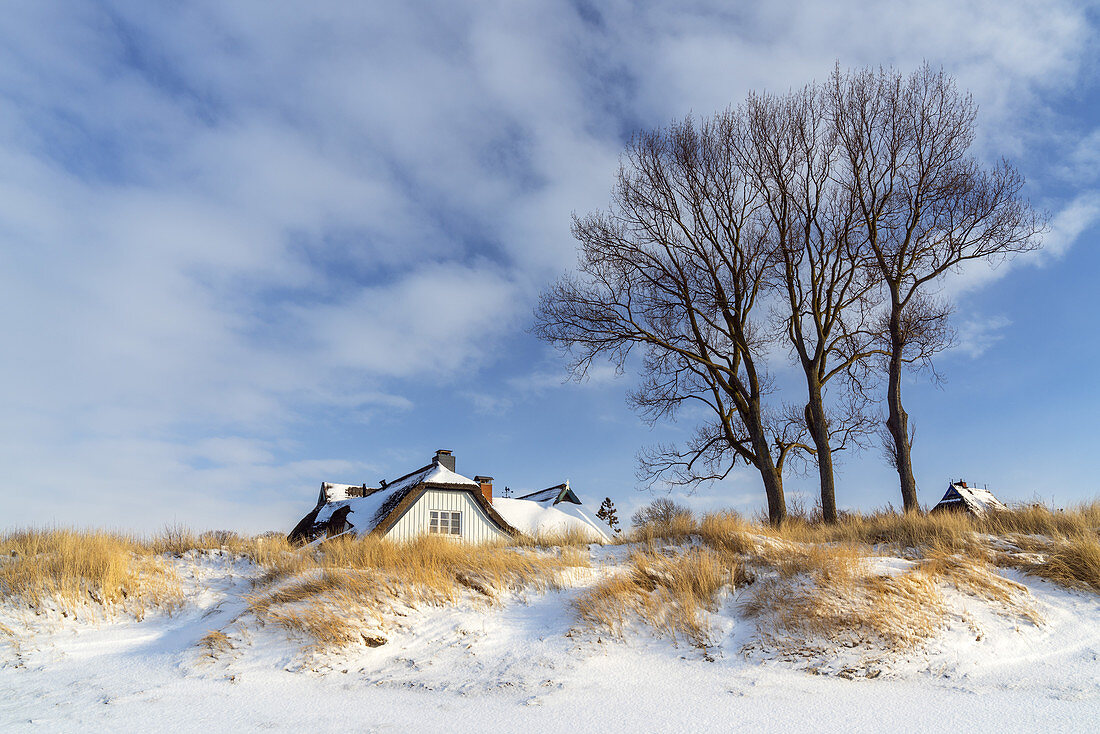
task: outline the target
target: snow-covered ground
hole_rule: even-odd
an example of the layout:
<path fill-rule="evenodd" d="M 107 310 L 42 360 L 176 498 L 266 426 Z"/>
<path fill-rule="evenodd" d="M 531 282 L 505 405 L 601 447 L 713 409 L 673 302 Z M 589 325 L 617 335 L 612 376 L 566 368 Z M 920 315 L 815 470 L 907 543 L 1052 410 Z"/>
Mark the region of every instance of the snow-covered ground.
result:
<path fill-rule="evenodd" d="M 578 629 L 569 601 L 625 558 L 624 547 L 593 548 L 593 571 L 581 570 L 567 590 L 511 595 L 492 607 L 472 597 L 456 606 L 411 609 L 385 645 L 332 655 L 310 656 L 281 630 L 233 622 L 243 612 L 256 570 L 243 560 L 208 553 L 174 561 L 186 586 L 188 602 L 176 615 L 151 614 L 142 622 L 122 618 L 81 621 L 0 606 L 0 623 L 18 631 L 14 645 L 0 642 L 0 731 L 189 731 L 272 730 L 585 732 L 590 731 L 1095 731 L 1100 720 L 1100 596 L 1071 591 L 1009 571 L 1003 573 L 1027 586 L 1045 623 L 1038 626 L 1004 614 L 983 600 L 948 590 L 949 628 L 918 652 L 884 660 L 872 679 L 845 675 L 854 652 L 845 650 L 815 661 L 785 660 L 754 649 L 755 625 L 739 617 L 737 594 L 729 594 L 711 620 L 715 644 L 705 650 L 657 638 L 641 627 L 620 642 Z M 205 633 L 225 627 L 235 648 L 212 658 L 198 642 Z M 884 569 L 905 561 L 882 559 Z"/>

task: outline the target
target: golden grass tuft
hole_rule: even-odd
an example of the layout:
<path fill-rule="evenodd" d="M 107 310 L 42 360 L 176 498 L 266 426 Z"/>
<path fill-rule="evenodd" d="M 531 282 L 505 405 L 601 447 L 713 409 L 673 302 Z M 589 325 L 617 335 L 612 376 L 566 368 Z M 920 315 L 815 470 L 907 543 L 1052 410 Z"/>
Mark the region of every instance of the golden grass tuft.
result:
<path fill-rule="evenodd" d="M 182 602 L 181 594 L 175 575 L 157 558 L 148 557 L 144 544 L 135 537 L 117 533 L 53 528 L 18 531 L 0 537 L 0 591 L 4 596 L 18 601 L 39 612 L 55 605 L 64 614 L 75 614 L 92 603 L 107 609 L 122 609 L 142 619 L 149 607 L 175 608 Z"/>
<path fill-rule="evenodd" d="M 592 540 L 592 534 L 579 528 L 569 528 L 556 531 L 540 532 L 533 536 L 523 535 L 513 541 L 514 546 L 523 547 L 553 548 L 562 547 L 587 547 L 593 544 L 603 545 L 603 543 Z"/>
<path fill-rule="evenodd" d="M 648 544 L 660 540 L 675 542 L 682 542 L 698 532 L 698 522 L 692 513 L 685 511 L 674 515 L 666 521 L 648 522 L 633 528 L 627 537 L 629 541 Z"/>
<path fill-rule="evenodd" d="M 744 554 L 754 552 L 760 544 L 759 530 L 734 511 L 705 514 L 699 522 L 696 531 L 700 539 L 705 545 L 720 551 Z"/>
<path fill-rule="evenodd" d="M 317 548 L 288 554 L 274 553 L 267 560 L 266 586 L 249 598 L 249 609 L 261 622 L 274 624 L 306 637 L 319 649 L 358 643 L 372 645 L 383 644 L 385 623 L 403 606 L 442 605 L 457 602 L 467 591 L 491 603 L 505 590 L 542 589 L 561 586 L 570 570 L 588 565 L 587 553 L 575 547 L 542 550 L 490 544 L 481 545 L 460 543 L 447 538 L 425 536 L 405 543 L 370 537 L 362 538 L 340 537 L 329 540 Z"/>
<path fill-rule="evenodd" d="M 1011 566 L 1070 588 L 1100 592 L 1100 540 L 1094 532 L 1067 538 L 1049 538 L 1033 535 L 1018 535 L 1012 537 L 1012 541 L 1023 553 L 1000 553 L 997 557 L 998 564 Z"/>
<path fill-rule="evenodd" d="M 783 552 L 766 555 L 759 561 L 773 566 L 776 573 L 758 579 L 741 603 L 742 614 L 755 621 L 763 640 L 782 651 L 824 652 L 828 647 L 872 647 L 893 651 L 908 649 L 931 636 L 941 623 L 944 607 L 937 584 L 930 576 L 913 572 L 895 575 L 875 574 L 870 571 L 863 551 L 855 545 L 823 545 L 794 546 Z"/>
<path fill-rule="evenodd" d="M 1043 624 L 1043 619 L 1034 605 L 1029 591 L 1025 586 L 1000 575 L 987 559 L 952 552 L 942 548 L 933 548 L 926 553 L 925 558 L 919 565 L 919 572 L 931 578 L 951 584 L 958 590 L 995 603 L 1008 613 L 1028 620 L 1036 625 Z"/>
<path fill-rule="evenodd" d="M 622 638 L 626 624 L 635 619 L 653 628 L 658 634 L 673 639 L 683 638 L 701 646 L 709 645 L 710 631 L 703 612 L 715 610 L 719 592 L 724 588 L 735 588 L 746 581 L 741 564 L 731 555 L 703 547 L 695 547 L 682 551 L 657 551 L 651 547 L 631 554 L 629 571 L 600 582 L 574 600 L 573 607 L 580 621 L 589 628 Z"/>
<path fill-rule="evenodd" d="M 199 640 L 198 645 L 204 648 L 210 657 L 215 657 L 220 654 L 233 649 L 232 642 L 226 633 L 219 629 L 214 629 L 209 631 Z"/>

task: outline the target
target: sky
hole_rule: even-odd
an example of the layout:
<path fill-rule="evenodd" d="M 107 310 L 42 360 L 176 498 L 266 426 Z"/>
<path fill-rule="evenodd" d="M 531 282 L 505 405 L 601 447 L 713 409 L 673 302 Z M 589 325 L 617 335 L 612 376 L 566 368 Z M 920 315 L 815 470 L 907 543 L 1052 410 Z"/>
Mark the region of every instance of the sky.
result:
<path fill-rule="evenodd" d="M 577 262 L 569 217 L 606 206 L 620 154 L 632 133 L 738 104 L 750 90 L 786 91 L 826 77 L 834 66 L 892 65 L 907 72 L 926 60 L 954 75 L 980 106 L 975 154 L 988 164 L 1007 156 L 1027 178 L 1027 196 L 1052 218 L 1043 249 L 995 269 L 970 269 L 949 283 L 959 344 L 937 361 L 944 383 L 914 374 L 903 389 L 916 434 L 913 458 L 921 502 L 936 503 L 951 478 L 986 484 L 1004 500 L 1070 504 L 1098 496 L 1093 457 L 1100 442 L 1096 287 L 1100 266 L 1100 9 L 1095 3 L 937 0 L 866 5 L 862 2 L 345 2 L 44 2 L 8 6 L 0 22 L 0 528 L 53 524 L 154 530 L 170 523 L 245 531 L 286 530 L 313 505 L 320 481 L 373 484 L 425 465 L 438 447 L 455 450 L 459 473 L 493 475 L 497 489 L 534 490 L 568 480 L 589 505 L 611 496 L 623 518 L 656 495 L 637 484 L 635 455 L 643 446 L 689 436 L 692 417 L 649 428 L 625 404 L 632 377 L 599 366 L 585 383 L 568 382 L 563 358 L 528 332 L 538 294 Z M 900 506 L 896 477 L 875 450 L 839 459 L 837 495 L 842 509 Z M 673 497 L 701 511 L 729 507 L 752 514 L 764 507 L 759 475 L 742 467 L 723 482 Z M 812 506 L 816 477 L 812 472 L 785 480 L 791 496 Z M 775 368 L 779 381 L 796 374 L 781 358 Z"/>

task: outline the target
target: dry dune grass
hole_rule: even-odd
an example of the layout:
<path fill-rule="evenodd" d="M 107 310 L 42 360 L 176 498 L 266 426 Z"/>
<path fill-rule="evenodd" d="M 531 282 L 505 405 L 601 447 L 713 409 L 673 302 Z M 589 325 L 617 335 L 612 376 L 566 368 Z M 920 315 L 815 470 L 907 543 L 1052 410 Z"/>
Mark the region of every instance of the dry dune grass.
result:
<path fill-rule="evenodd" d="M 991 537 L 1000 538 L 1031 554 L 1001 554 L 998 561 L 1067 586 L 1100 591 L 1100 499 L 1058 511 L 1038 504 L 988 514 L 980 518 L 960 513 L 906 514 L 884 511 L 866 514 L 848 513 L 837 524 L 827 524 L 796 515 L 778 529 L 758 521 L 750 522 L 733 512 L 713 513 L 697 518 L 689 514 L 678 516 L 673 523 L 653 523 L 633 529 L 630 539 L 640 542 L 684 543 L 695 537 L 710 547 L 730 552 L 751 553 L 773 543 L 882 545 L 899 555 L 918 558 L 931 554 L 964 554 L 979 559 L 991 558 L 995 549 Z"/>
<path fill-rule="evenodd" d="M 994 603 L 1008 614 L 1025 619 L 1036 625 L 1043 624 L 1043 619 L 1034 605 L 1030 593 L 1026 587 L 997 573 L 995 568 L 988 560 L 970 555 L 955 553 L 945 548 L 931 548 L 917 567 L 919 572 L 931 578 L 950 584 L 959 590 Z"/>
<path fill-rule="evenodd" d="M 909 649 L 934 634 L 943 617 L 943 601 L 937 585 L 929 576 L 917 573 L 890 575 L 870 573 L 864 560 L 852 548 L 845 548 L 835 556 L 824 553 L 807 554 L 800 561 L 787 565 L 784 572 L 757 580 L 741 603 L 742 614 L 755 621 L 763 641 L 782 651 L 818 654 L 830 647 L 850 647 L 865 646 L 894 651 Z"/>
<path fill-rule="evenodd" d="M 660 540 L 676 542 L 685 540 L 698 532 L 698 524 L 694 516 L 688 512 L 674 516 L 666 522 L 653 522 L 634 527 L 625 540 L 630 542 L 649 543 Z"/>
<path fill-rule="evenodd" d="M 551 551 L 503 546 L 457 543 L 449 539 L 427 536 L 401 543 L 373 537 L 360 538 L 336 537 L 313 551 L 272 554 L 264 581 L 265 586 L 249 598 L 249 610 L 263 623 L 271 623 L 305 636 L 319 649 L 361 642 L 370 646 L 383 643 L 385 623 L 403 606 L 440 605 L 457 602 L 468 590 L 491 603 L 505 590 L 542 589 L 562 585 L 569 570 L 589 565 L 587 553 L 568 546 Z"/>
<path fill-rule="evenodd" d="M 63 614 L 76 614 L 93 603 L 105 609 L 122 609 L 141 619 L 150 607 L 175 608 L 181 601 L 180 590 L 175 578 L 159 558 L 151 557 L 142 541 L 132 536 L 106 532 L 53 528 L 18 531 L 0 537 L 0 589 L 5 597 L 18 600 L 38 612 L 55 605 Z"/>
<path fill-rule="evenodd" d="M 714 611 L 720 591 L 724 588 L 736 588 L 746 581 L 742 566 L 733 555 L 703 547 L 662 551 L 650 547 L 631 553 L 628 571 L 600 582 L 574 600 L 573 606 L 581 622 L 589 628 L 622 637 L 627 624 L 636 617 L 660 634 L 674 639 L 683 638 L 701 646 L 709 645 L 709 627 L 702 612 Z"/>
<path fill-rule="evenodd" d="M 1039 625 L 1043 621 L 1025 587 L 998 574 L 986 560 L 940 546 L 929 549 L 925 558 L 904 572 L 876 572 L 870 565 L 864 547 L 842 544 L 817 544 L 793 547 L 781 554 L 767 553 L 759 562 L 772 566 L 777 572 L 754 583 L 742 605 L 743 614 L 755 620 L 764 639 L 771 645 L 786 652 L 815 653 L 834 647 L 865 647 L 872 650 L 898 652 L 911 649 L 934 635 L 944 623 L 948 610 L 942 590 L 944 583 L 994 604 L 1003 614 Z"/>
<path fill-rule="evenodd" d="M 628 539 L 640 545 L 629 557 L 626 571 L 596 584 L 575 599 L 577 618 L 592 628 L 619 636 L 632 621 L 639 620 L 662 635 L 706 646 L 709 640 L 708 613 L 716 610 L 723 589 L 741 591 L 741 608 L 766 636 L 797 646 L 873 644 L 895 650 L 918 644 L 942 624 L 946 584 L 991 601 L 1010 614 L 1040 622 L 1025 588 L 1001 576 L 988 564 L 991 559 L 1068 586 L 1100 592 L 1100 501 L 1057 512 L 1037 505 L 978 518 L 955 514 L 903 515 L 887 512 L 847 516 L 839 523 L 827 526 L 799 516 L 777 529 L 729 512 L 679 516 L 635 529 Z M 301 634 L 318 647 L 384 643 L 386 626 L 407 606 L 449 604 L 470 596 L 492 603 L 508 590 L 542 590 L 563 585 L 572 569 L 589 565 L 586 539 L 574 534 L 528 539 L 515 545 L 471 545 L 431 536 L 403 544 L 376 538 L 335 537 L 317 547 L 294 548 L 281 537 L 246 537 L 224 531 L 199 533 L 173 525 L 150 537 L 56 528 L 13 532 L 0 536 L 0 591 L 5 599 L 33 610 L 58 609 L 66 614 L 99 608 L 129 611 L 140 618 L 152 607 L 174 608 L 182 599 L 179 584 L 162 557 L 202 550 L 245 556 L 262 569 L 249 608 L 257 620 Z M 871 548 L 896 550 L 916 563 L 905 573 L 874 573 L 867 557 Z M 212 656 L 224 651 L 230 640 L 217 629 L 202 641 Z"/>
<path fill-rule="evenodd" d="M 199 641 L 199 646 L 206 649 L 208 654 L 212 657 L 216 657 L 217 655 L 231 650 L 233 646 L 229 637 L 221 630 L 214 629 L 207 632 Z"/>
<path fill-rule="evenodd" d="M 708 632 L 703 610 L 712 610 L 718 590 L 729 580 L 714 586 L 715 570 L 737 568 L 738 582 L 730 587 L 748 586 L 739 597 L 742 614 L 755 621 L 762 640 L 771 647 L 812 656 L 832 647 L 863 647 L 876 650 L 901 651 L 913 648 L 936 633 L 948 612 L 942 588 L 949 585 L 995 604 L 1003 613 L 1039 624 L 1041 620 L 1025 587 L 999 575 L 989 561 L 993 554 L 981 537 L 993 524 L 958 515 L 902 516 L 883 513 L 868 517 L 850 517 L 839 525 L 827 526 L 797 520 L 778 529 L 748 521 L 732 512 L 680 517 L 678 528 L 655 525 L 636 529 L 634 537 L 665 544 L 664 554 L 638 553 L 631 557 L 631 572 L 606 580 L 576 602 L 578 617 L 592 627 L 620 635 L 627 621 L 636 617 L 661 633 L 705 643 Z M 918 560 L 906 572 L 876 571 L 869 559 L 872 544 L 905 549 Z M 1015 521 L 1014 528 L 1034 527 L 1044 516 L 1032 512 L 1032 519 Z M 1080 520 L 1062 520 L 1059 525 L 1064 533 Z M 661 567 L 662 576 L 643 573 L 645 567 Z M 668 578 L 667 589 L 684 589 L 678 594 L 664 588 L 654 578 Z M 698 575 L 695 585 L 686 576 Z"/>
<path fill-rule="evenodd" d="M 1100 539 L 1094 532 L 1067 538 L 1049 538 L 1033 535 L 1012 537 L 1012 541 L 1024 553 L 998 553 L 997 560 L 998 564 L 1013 566 L 1067 587 L 1100 592 Z"/>
<path fill-rule="evenodd" d="M 587 547 L 594 544 L 590 534 L 578 528 L 568 528 L 563 530 L 544 532 L 540 532 L 533 536 L 523 535 L 513 541 L 514 546 L 525 547 L 554 548 L 565 547 Z"/>

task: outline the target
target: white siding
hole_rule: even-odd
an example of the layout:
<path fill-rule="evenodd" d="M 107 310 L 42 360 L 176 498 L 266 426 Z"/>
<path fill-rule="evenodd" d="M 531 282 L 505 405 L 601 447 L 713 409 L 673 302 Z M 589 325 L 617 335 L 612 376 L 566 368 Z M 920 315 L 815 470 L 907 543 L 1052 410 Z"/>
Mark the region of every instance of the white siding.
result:
<path fill-rule="evenodd" d="M 466 491 L 429 489 L 414 503 L 387 533 L 386 537 L 396 540 L 409 540 L 428 532 L 430 511 L 435 510 L 456 511 L 461 512 L 461 536 L 454 536 L 470 542 L 484 542 L 505 539 L 509 537 L 497 528 Z"/>

